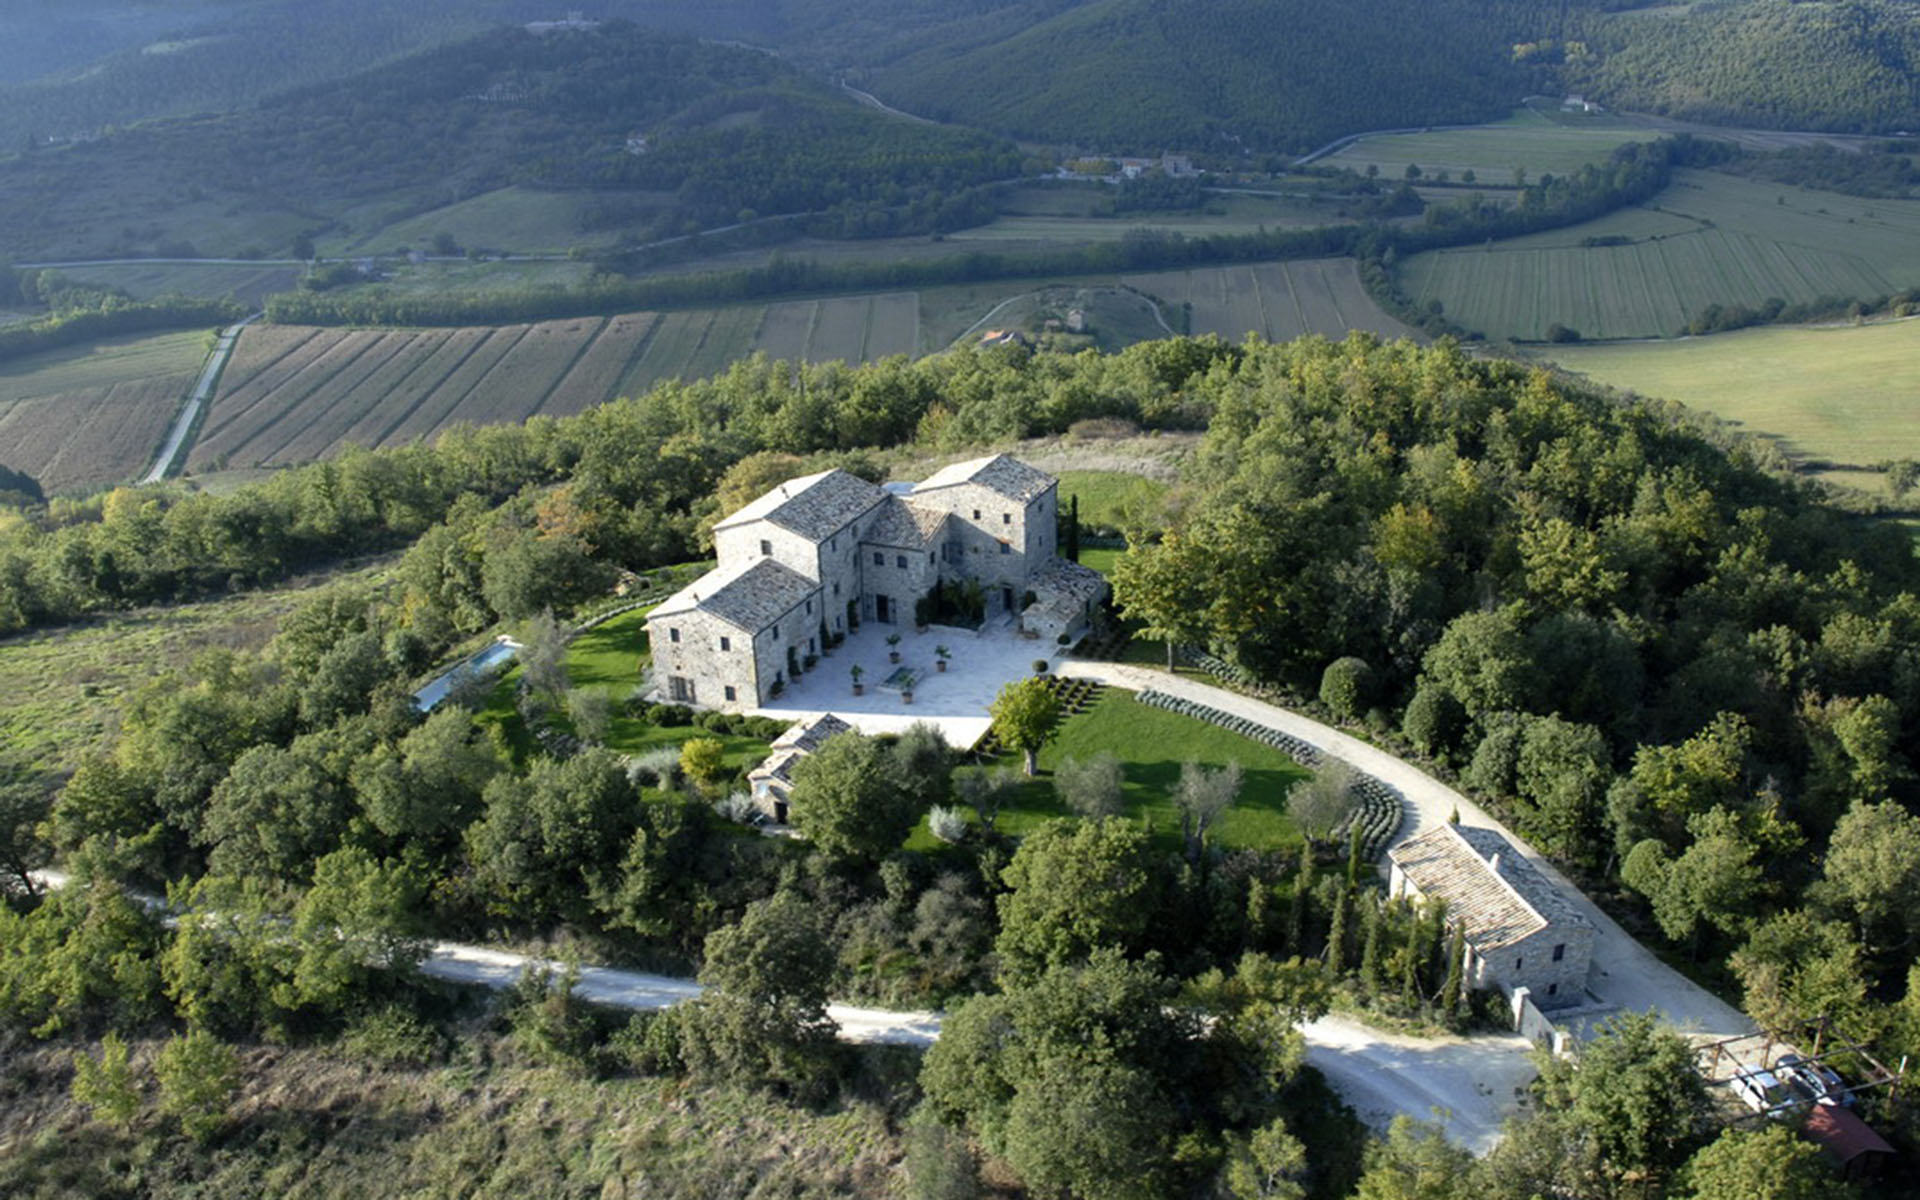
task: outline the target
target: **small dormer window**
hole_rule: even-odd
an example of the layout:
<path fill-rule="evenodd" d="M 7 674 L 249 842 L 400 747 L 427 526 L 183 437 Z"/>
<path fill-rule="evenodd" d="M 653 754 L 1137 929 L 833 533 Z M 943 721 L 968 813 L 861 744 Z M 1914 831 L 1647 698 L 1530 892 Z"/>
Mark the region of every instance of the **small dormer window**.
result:
<path fill-rule="evenodd" d="M 760 542 L 760 553 L 764 556 L 771 556 L 772 552 L 772 547 L 770 541 L 763 538 Z"/>

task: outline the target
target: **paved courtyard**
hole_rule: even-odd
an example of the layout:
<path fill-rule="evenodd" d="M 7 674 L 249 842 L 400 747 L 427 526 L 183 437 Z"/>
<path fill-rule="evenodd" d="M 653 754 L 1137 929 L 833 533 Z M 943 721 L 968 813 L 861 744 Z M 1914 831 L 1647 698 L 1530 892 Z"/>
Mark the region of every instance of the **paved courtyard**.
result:
<path fill-rule="evenodd" d="M 918 634 L 911 625 L 893 626 L 869 621 L 801 678 L 789 682 L 782 697 L 752 712 L 793 722 L 829 711 L 866 734 L 900 733 L 918 720 L 938 725 L 951 746 L 969 749 L 989 728 L 988 706 L 1007 682 L 1031 674 L 1033 660 L 1043 657 L 1055 665 L 1059 647 L 1017 635 L 1008 617 L 979 632 L 936 625 Z M 888 679 L 904 666 L 917 674 L 910 705 Z M 863 668 L 864 696 L 853 695 L 851 669 L 856 663 Z M 899 633 L 901 664 L 890 663 L 887 635 Z M 935 647 L 944 645 L 952 652 L 946 672 L 938 671 Z"/>

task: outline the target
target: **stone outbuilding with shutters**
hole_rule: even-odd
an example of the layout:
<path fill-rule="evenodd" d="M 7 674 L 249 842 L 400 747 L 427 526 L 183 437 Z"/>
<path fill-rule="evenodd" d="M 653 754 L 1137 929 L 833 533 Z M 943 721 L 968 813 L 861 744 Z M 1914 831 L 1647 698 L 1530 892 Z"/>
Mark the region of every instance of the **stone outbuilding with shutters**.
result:
<path fill-rule="evenodd" d="M 1498 987 L 1510 1000 L 1518 988 L 1527 988 L 1534 1006 L 1544 1011 L 1587 1004 L 1586 985 L 1597 930 L 1575 906 L 1501 835 L 1489 829 L 1443 824 L 1389 850 L 1391 895 L 1445 901 L 1448 920 L 1463 931 L 1467 947 L 1466 978 L 1473 987 Z"/>
<path fill-rule="evenodd" d="M 737 711 L 763 706 L 824 655 L 830 643 L 865 623 L 914 624 L 919 606 L 944 582 L 977 585 L 988 623 L 1014 617 L 1025 632 L 1050 639 L 1084 630 L 1108 591 L 1102 575 L 1057 556 L 1057 480 L 1005 454 L 950 465 L 918 484 L 881 487 L 839 469 L 787 481 L 715 524 L 713 533 L 719 565 L 653 609 L 647 620 L 658 696 L 674 702 Z"/>

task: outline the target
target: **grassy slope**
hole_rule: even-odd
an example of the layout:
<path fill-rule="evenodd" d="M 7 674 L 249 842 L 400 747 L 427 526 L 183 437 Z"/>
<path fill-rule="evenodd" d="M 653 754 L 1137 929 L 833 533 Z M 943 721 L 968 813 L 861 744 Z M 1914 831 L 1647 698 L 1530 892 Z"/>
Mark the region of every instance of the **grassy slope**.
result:
<path fill-rule="evenodd" d="M 1040 756 L 1041 776 L 1021 784 L 1018 796 L 1001 812 L 998 829 L 1016 835 L 1044 821 L 1071 815 L 1054 793 L 1049 775 L 1065 757 L 1084 760 L 1103 752 L 1113 753 L 1124 763 L 1126 816 L 1145 821 L 1157 844 L 1166 849 L 1179 848 L 1180 817 L 1170 798 L 1184 762 L 1191 760 L 1216 767 L 1237 761 L 1246 768 L 1246 782 L 1239 803 L 1220 819 L 1213 836 L 1225 848 L 1282 849 L 1298 846 L 1300 837 L 1285 813 L 1285 793 L 1292 783 L 1308 773 L 1280 752 L 1214 725 L 1138 703 L 1129 693 L 1110 689 L 1091 709 L 1065 722 Z M 1021 756 L 1009 753 L 1000 764 L 1017 769 Z M 922 830 L 915 834 L 915 844 L 931 841 Z"/>
<path fill-rule="evenodd" d="M 115 338 L 84 347 L 66 348 L 0 363 L 0 402 L 100 387 L 162 375 L 197 372 L 207 354 L 207 337 L 203 331 L 186 332 Z"/>
<path fill-rule="evenodd" d="M 378 1066 L 332 1047 L 294 1048 L 261 1045 L 244 1049 L 235 1123 L 210 1148 L 195 1148 L 156 1113 L 150 1082 L 143 1111 L 126 1131 L 93 1122 L 67 1098 L 71 1049 L 66 1045 L 0 1046 L 0 1193 L 16 1197 L 175 1198 L 214 1196 L 351 1197 L 648 1197 L 655 1200 L 896 1195 L 901 1151 L 896 1122 L 914 1059 L 889 1052 L 865 1052 L 874 1065 L 861 1092 L 812 1110 L 753 1093 L 671 1079 L 620 1076 L 597 1080 L 531 1062 L 479 1025 L 453 1031 L 459 1044 L 450 1061 L 421 1068 Z M 133 1065 L 145 1073 L 159 1043 L 135 1041 Z"/>
<path fill-rule="evenodd" d="M 1920 418 L 1911 401 L 1920 390 L 1920 322 L 1908 320 L 1857 327 L 1765 328 L 1673 342 L 1554 348 L 1544 355 L 1597 381 L 1705 409 L 1755 432 L 1777 435 L 1799 456 L 1861 466 L 1897 457 L 1920 457 Z"/>
<path fill-rule="evenodd" d="M 1083 524 L 1118 526 L 1130 508 L 1154 504 L 1167 493 L 1168 485 L 1163 481 L 1115 471 L 1086 470 L 1059 472 L 1059 493 L 1063 508 L 1069 496 L 1077 496 L 1080 504 L 1079 515 Z"/>
<path fill-rule="evenodd" d="M 116 727 L 117 711 L 130 694 L 168 670 L 186 666 L 196 654 L 209 649 L 259 649 L 272 638 L 281 619 L 320 588 L 341 580 L 372 584 L 382 580 L 386 567 L 373 566 L 319 579 L 298 581 L 282 589 L 175 607 L 148 609 L 109 617 L 97 623 L 27 635 L 0 643 L 0 694 L 9 698 L 0 711 L 0 772 L 11 766 L 37 772 L 68 772 L 89 755 L 107 749 Z"/>

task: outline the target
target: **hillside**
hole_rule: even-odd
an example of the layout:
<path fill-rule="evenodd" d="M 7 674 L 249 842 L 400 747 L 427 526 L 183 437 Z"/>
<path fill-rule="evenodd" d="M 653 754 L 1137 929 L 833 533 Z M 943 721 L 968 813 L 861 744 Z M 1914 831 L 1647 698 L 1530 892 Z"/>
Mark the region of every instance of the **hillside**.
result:
<path fill-rule="evenodd" d="M 1155 152 L 1168 147 L 1222 151 L 1241 149 L 1303 151 L 1340 134 L 1373 128 L 1482 120 L 1501 115 L 1529 88 L 1529 74 L 1511 62 L 1509 28 L 1485 6 L 1450 2 L 1435 6 L 1388 0 L 1359 9 L 1284 0 L 1188 0 L 1153 5 L 1142 0 L 1097 0 L 957 55 L 944 46 L 892 61 L 872 74 L 875 93 L 908 111 L 1028 137 L 1089 145 L 1109 151 Z"/>
<path fill-rule="evenodd" d="M 1920 127 L 1920 12 L 1912 4 L 1875 0 L 1853 0 L 1845 4 L 1793 3 L 1786 0 L 1744 0 L 1690 6 L 1676 15 L 1672 9 L 1620 15 L 1588 21 L 1584 54 L 1569 55 L 1567 87 L 1602 99 L 1613 108 L 1657 113 L 1712 123 L 1843 132 L 1889 132 Z"/>
<path fill-rule="evenodd" d="M 654 236 L 740 220 L 744 210 L 775 213 L 884 200 L 891 204 L 1013 173 L 1019 165 L 1010 148 L 979 135 L 915 125 L 867 110 L 765 53 L 612 25 L 539 37 L 512 27 L 422 53 L 341 81 L 282 94 L 252 110 L 139 125 L 86 143 L 20 155 L 0 167 L 0 242 L 15 258 L 285 253 L 298 237 L 367 230 L 516 183 L 546 188 L 602 188 L 614 221 L 630 221 L 637 236 Z"/>

